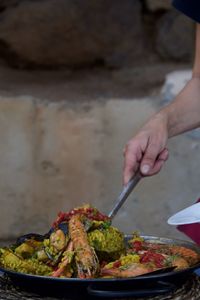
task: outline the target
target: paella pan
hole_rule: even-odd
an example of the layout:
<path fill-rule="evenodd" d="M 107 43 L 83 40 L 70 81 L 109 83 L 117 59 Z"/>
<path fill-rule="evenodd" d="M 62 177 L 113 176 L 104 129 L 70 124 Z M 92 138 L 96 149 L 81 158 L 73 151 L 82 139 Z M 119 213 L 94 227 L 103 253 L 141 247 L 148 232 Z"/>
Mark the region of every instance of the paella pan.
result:
<path fill-rule="evenodd" d="M 0 269 L 14 282 L 22 286 L 28 286 L 48 290 L 52 289 L 56 292 L 71 290 L 81 289 L 83 293 L 101 297 L 119 297 L 153 295 L 165 293 L 171 291 L 184 282 L 193 271 L 200 267 L 200 248 L 191 242 L 174 239 L 140 235 L 136 231 L 129 235 L 124 234 L 117 228 L 113 227 L 109 218 L 90 205 L 85 205 L 74 209 L 67 213 L 60 213 L 48 233 L 43 235 L 30 233 L 18 238 L 14 244 L 7 247 L 0 248 Z"/>

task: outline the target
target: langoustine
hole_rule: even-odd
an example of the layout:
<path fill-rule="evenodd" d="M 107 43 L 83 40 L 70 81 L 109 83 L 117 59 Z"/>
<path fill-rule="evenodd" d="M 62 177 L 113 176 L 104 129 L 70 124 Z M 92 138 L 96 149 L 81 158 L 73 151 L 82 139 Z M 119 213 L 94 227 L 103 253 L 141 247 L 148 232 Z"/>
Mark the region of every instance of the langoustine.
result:
<path fill-rule="evenodd" d="M 99 270 L 99 262 L 95 252 L 93 248 L 89 245 L 86 231 L 82 220 L 83 216 L 77 214 L 77 215 L 72 216 L 69 221 L 69 234 L 71 241 L 72 241 L 75 253 L 75 261 L 77 268 L 78 277 L 81 278 L 91 278 L 96 276 Z"/>
<path fill-rule="evenodd" d="M 125 267 L 113 268 L 106 268 L 106 267 L 101 269 L 101 276 L 109 276 L 121 278 L 126 277 L 133 277 L 145 274 L 153 271 L 157 269 L 152 267 L 153 266 L 146 265 L 139 263 L 134 263 Z"/>

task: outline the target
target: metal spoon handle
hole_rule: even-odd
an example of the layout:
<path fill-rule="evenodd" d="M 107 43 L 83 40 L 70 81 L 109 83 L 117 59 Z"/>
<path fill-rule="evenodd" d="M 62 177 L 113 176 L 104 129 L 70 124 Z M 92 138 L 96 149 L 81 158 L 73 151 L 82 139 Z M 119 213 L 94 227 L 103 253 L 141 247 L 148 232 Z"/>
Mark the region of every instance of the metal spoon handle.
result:
<path fill-rule="evenodd" d="M 115 204 L 113 208 L 109 214 L 109 218 L 113 219 L 129 195 L 135 187 L 142 177 L 141 173 L 139 172 L 137 172 L 130 180 L 126 186 L 125 186 L 120 194 L 117 199 Z"/>

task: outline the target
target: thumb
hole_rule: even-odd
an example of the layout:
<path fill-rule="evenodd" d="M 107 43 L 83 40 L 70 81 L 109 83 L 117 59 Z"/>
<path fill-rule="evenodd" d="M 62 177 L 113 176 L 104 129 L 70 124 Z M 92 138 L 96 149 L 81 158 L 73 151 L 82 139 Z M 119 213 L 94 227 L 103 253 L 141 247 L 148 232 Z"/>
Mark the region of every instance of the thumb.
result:
<path fill-rule="evenodd" d="M 149 144 L 142 159 L 140 167 L 140 170 L 142 174 L 147 175 L 150 173 L 153 168 L 156 161 L 157 157 L 159 154 L 160 150 L 156 144 Z"/>

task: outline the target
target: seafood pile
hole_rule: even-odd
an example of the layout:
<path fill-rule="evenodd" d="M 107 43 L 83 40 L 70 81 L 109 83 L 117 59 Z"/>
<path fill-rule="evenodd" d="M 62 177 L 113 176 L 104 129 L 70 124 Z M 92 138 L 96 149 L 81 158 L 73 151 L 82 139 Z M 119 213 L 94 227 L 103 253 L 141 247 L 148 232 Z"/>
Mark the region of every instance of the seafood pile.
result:
<path fill-rule="evenodd" d="M 89 205 L 85 205 L 74 209 L 67 213 L 59 213 L 50 230 L 47 234 L 43 235 L 35 234 L 28 234 L 18 238 L 15 244 L 8 247 L 0 248 L 0 267 L 18 272 L 37 275 L 67 278 L 114 278 L 133 277 L 170 267 L 177 269 L 185 269 L 199 262 L 199 255 L 194 250 L 181 246 L 157 243 L 146 241 L 137 233 L 133 233 L 132 237 L 127 241 L 123 233 L 111 225 L 111 220 L 107 216 L 102 214 L 95 208 Z"/>

